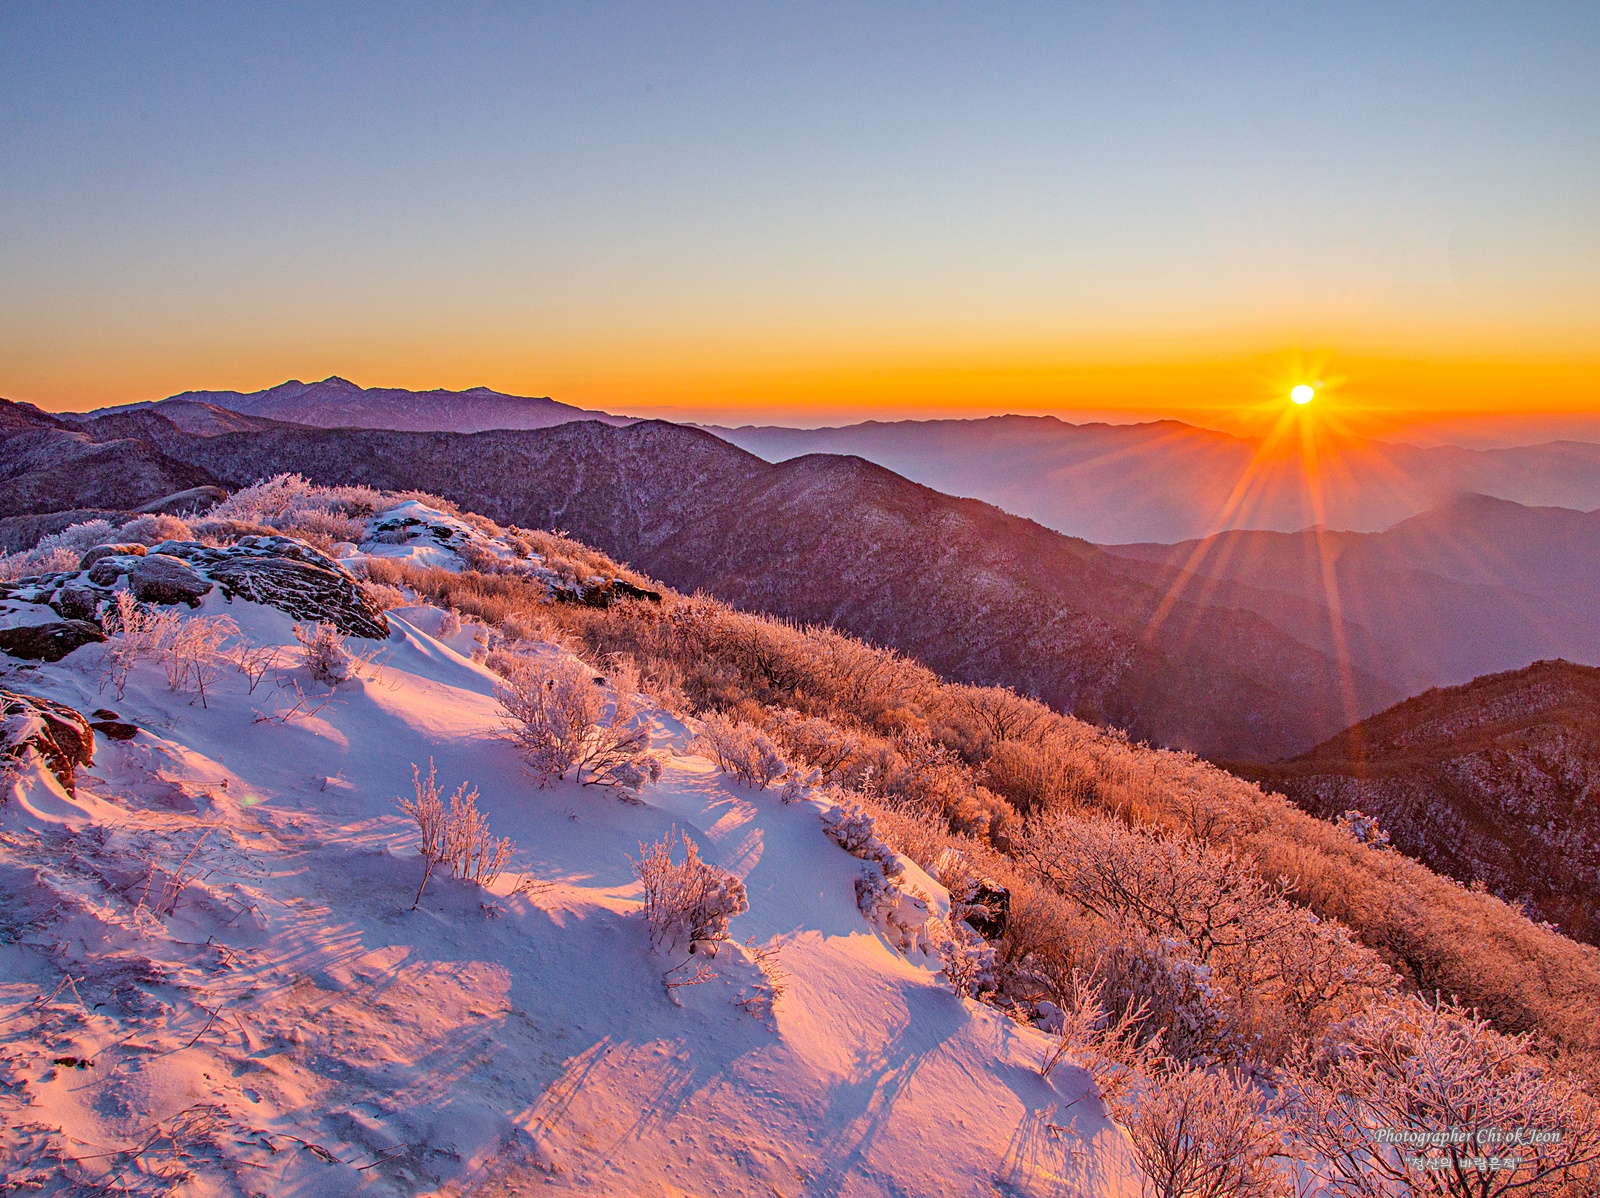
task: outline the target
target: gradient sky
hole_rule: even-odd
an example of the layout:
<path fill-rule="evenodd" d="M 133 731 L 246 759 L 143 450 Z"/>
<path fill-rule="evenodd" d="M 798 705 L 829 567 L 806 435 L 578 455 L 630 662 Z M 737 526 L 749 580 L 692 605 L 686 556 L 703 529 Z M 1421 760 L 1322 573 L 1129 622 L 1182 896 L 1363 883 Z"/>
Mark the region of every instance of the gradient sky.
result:
<path fill-rule="evenodd" d="M 857 415 L 1030 411 L 1227 412 L 1278 397 L 1303 376 L 1327 376 L 1329 402 L 1387 414 L 1600 413 L 1600 4 L 805 4 L 79 5 L 0 2 L 0 395 L 63 409 L 341 374 L 369 386 L 488 386 L 622 412 L 814 423 Z"/>

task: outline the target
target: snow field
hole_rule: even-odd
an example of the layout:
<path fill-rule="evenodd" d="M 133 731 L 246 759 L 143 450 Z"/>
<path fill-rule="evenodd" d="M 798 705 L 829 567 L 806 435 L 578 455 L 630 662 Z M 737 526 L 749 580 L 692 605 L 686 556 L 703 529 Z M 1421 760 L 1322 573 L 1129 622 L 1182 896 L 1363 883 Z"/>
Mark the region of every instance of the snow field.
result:
<path fill-rule="evenodd" d="M 0 684 L 90 711 L 107 706 L 146 731 L 127 743 L 101 739 L 73 797 L 35 764 L 0 807 L 0 1125 L 0 1162 L 49 1193 L 97 1183 L 148 1194 L 508 1194 L 540 1190 L 649 1195 L 1135 1194 L 1139 1187 L 1123 1133 L 1105 1120 L 1082 1070 L 1036 1071 L 1049 1038 L 951 993 L 936 958 L 898 952 L 862 918 L 854 890 L 863 865 L 823 834 L 818 800 L 781 804 L 777 791 L 741 788 L 690 749 L 689 729 L 652 708 L 653 746 L 669 754 L 660 780 L 631 803 L 605 787 L 536 786 L 501 731 L 492 673 L 472 660 L 472 627 L 447 634 L 445 614 L 426 606 L 389 611 L 395 633 L 314 715 L 263 721 L 290 681 L 319 698 L 328 691 L 301 667 L 289 616 L 212 593 L 197 614 L 230 614 L 253 642 L 280 646 L 277 667 L 249 694 L 242 676 L 226 673 L 204 707 L 168 690 L 158 664 L 139 664 L 121 701 L 97 689 L 98 645 L 82 648 L 56 665 L 10 670 Z M 661 978 L 685 958 L 651 953 L 629 857 L 676 827 L 745 883 L 750 901 L 702 984 L 667 990 Z M 492 893 L 435 874 L 416 912 L 416 829 L 394 805 L 431 758 L 444 789 L 470 780 L 494 832 L 517 845 Z M 781 969 L 783 992 L 768 1009 L 756 948 Z M 943 890 L 907 861 L 905 876 L 943 908 Z"/>

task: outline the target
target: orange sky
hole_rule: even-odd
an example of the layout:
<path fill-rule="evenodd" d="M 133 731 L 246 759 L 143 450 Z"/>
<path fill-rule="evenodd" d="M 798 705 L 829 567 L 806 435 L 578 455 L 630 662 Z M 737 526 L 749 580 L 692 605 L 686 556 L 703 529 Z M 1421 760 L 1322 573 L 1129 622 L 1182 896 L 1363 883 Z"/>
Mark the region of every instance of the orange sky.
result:
<path fill-rule="evenodd" d="M 707 421 L 821 423 L 876 417 L 1026 413 L 1166 415 L 1247 430 L 1303 375 L 1327 376 L 1325 403 L 1372 430 L 1488 413 L 1553 430 L 1600 417 L 1600 8 L 1458 7 L 1446 22 L 1417 6 L 1199 6 L 931 5 L 911 20 L 896 6 L 579 6 L 558 17 L 540 6 L 444 8 L 424 19 L 337 6 L 237 6 L 194 20 L 179 10 L 0 8 L 0 397 L 71 409 L 340 375 L 367 386 L 489 387 L 613 411 Z"/>

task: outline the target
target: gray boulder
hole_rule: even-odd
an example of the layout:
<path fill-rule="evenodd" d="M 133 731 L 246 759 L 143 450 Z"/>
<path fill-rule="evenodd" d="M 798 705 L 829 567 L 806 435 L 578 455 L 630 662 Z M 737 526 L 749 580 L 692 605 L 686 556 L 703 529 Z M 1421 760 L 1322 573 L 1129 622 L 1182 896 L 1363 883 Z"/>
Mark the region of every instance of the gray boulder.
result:
<path fill-rule="evenodd" d="M 79 570 L 86 570 L 105 558 L 113 556 L 146 556 L 147 550 L 144 545 L 137 543 L 123 543 L 121 544 L 108 544 L 96 546 L 88 550 L 80 559 Z"/>
<path fill-rule="evenodd" d="M 143 602 L 155 604 L 172 604 L 183 602 L 191 607 L 198 606 L 200 599 L 213 588 L 213 583 L 180 558 L 164 554 L 152 553 L 144 557 L 132 571 L 130 577 L 130 587 L 136 598 Z"/>
<path fill-rule="evenodd" d="M 51 662 L 58 661 L 82 645 L 104 641 L 105 637 L 97 625 L 81 620 L 64 620 L 16 627 L 0 630 L 0 650 L 14 657 Z"/>
<path fill-rule="evenodd" d="M 89 581 L 99 587 L 112 587 L 120 577 L 129 574 L 141 564 L 144 555 L 118 554 L 101 558 L 89 568 L 87 576 Z"/>

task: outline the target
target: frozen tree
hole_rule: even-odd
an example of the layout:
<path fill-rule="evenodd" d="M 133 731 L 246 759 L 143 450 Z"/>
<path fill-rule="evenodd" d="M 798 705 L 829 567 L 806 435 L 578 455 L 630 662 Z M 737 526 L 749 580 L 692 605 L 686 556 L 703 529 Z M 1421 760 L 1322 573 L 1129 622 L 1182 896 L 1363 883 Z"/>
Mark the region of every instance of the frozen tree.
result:
<path fill-rule="evenodd" d="M 1505 1036 L 1475 1013 L 1448 1002 L 1411 999 L 1377 1005 L 1328 1032 L 1318 1053 L 1290 1072 L 1282 1101 L 1294 1137 L 1307 1152 L 1325 1162 L 1333 1192 L 1345 1198 L 1399 1198 L 1420 1195 L 1455 1198 L 1494 1198 L 1505 1194 L 1558 1195 L 1573 1185 L 1595 1185 L 1600 1159 L 1600 1120 L 1594 1101 L 1573 1081 L 1534 1054 L 1530 1035 Z"/>
<path fill-rule="evenodd" d="M 1281 1150 L 1281 1133 L 1263 1108 L 1262 1096 L 1251 1084 L 1228 1074 L 1207 1072 L 1189 1065 L 1179 1065 L 1157 1075 L 1145 1088 L 1124 1092 L 1108 1104 L 1112 1115 L 1126 1130 L 1143 1174 L 1145 1193 L 1152 1198 L 1261 1198 L 1289 1192 L 1288 1178 L 1276 1159 Z"/>

